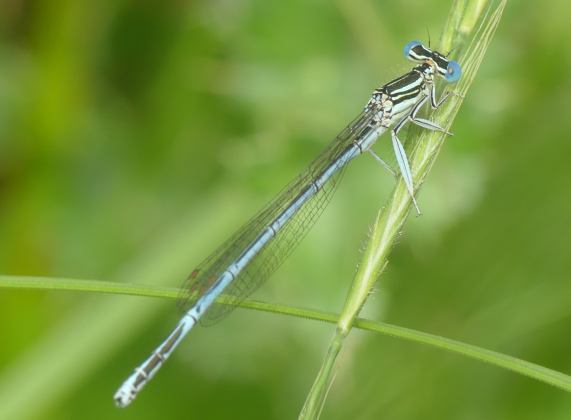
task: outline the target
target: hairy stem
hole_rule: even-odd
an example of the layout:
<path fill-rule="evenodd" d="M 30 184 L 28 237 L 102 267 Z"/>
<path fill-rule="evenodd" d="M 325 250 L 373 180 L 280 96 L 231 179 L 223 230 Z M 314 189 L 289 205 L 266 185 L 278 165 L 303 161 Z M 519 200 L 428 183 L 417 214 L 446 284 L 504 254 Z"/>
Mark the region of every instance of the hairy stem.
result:
<path fill-rule="evenodd" d="M 307 397 L 299 419 L 313 419 L 318 418 L 324 404 L 334 373 L 335 362 L 343 346 L 343 342 L 351 330 L 360 311 L 379 276 L 387 264 L 390 251 L 406 220 L 412 203 L 404 182 L 400 179 L 388 203 L 379 211 L 366 249 L 337 324 L 337 328 L 319 372 Z M 438 50 L 448 52 L 454 47 L 454 53 L 463 68 L 463 76 L 456 88 L 455 94 L 429 118 L 436 121 L 448 131 L 473 80 L 498 25 L 507 0 L 456 0 L 453 5 L 443 32 Z M 414 149 L 411 155 L 411 169 L 417 190 L 421 187 L 441 149 L 445 135 L 441 133 L 424 130 L 414 141 Z"/>

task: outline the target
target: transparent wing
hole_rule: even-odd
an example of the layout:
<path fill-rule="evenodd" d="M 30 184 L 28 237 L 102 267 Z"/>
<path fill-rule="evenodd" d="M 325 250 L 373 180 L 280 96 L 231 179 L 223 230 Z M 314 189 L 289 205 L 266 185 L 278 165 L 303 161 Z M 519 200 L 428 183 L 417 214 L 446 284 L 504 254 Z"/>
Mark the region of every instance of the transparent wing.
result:
<path fill-rule="evenodd" d="M 371 126 L 374 112 L 364 111 L 341 132 L 316 159 L 273 200 L 254 217 L 243 226 L 229 239 L 199 265 L 189 276 L 183 285 L 178 305 L 181 310 L 185 311 L 201 296 L 207 291 L 218 278 L 242 253 L 274 219 L 286 209 L 304 187 L 315 179 L 357 138 Z M 326 206 L 335 190 L 344 168 L 340 169 L 312 198 L 308 200 L 276 235 L 240 273 L 224 291 L 224 295 L 230 299 L 230 305 L 212 305 L 201 319 L 202 324 L 211 324 L 230 312 L 233 308 L 261 285 L 284 261 L 313 225 Z"/>

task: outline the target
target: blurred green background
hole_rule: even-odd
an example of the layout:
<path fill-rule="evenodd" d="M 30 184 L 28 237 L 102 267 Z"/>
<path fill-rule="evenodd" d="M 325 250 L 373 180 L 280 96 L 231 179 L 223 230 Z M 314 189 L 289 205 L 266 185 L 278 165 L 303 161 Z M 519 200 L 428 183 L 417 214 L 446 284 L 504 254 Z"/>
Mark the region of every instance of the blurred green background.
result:
<path fill-rule="evenodd" d="M 451 1 L 264 1 L 258 0 L 77 2 L 69 0 L 35 1 L 8 0 L 0 2 L 0 273 L 84 278 L 177 286 L 200 260 L 293 178 L 365 104 L 372 89 L 411 67 L 400 51 L 410 39 L 438 38 Z M 363 312 L 365 316 L 458 339 L 571 373 L 571 171 L 570 167 L 571 95 L 570 3 L 556 0 L 543 7 L 534 2 L 511 2 L 443 151 L 420 196 L 424 217 L 410 219 L 386 272 Z M 334 326 L 240 310 L 214 328 L 198 328 L 128 410 L 114 408 L 111 397 L 120 383 L 167 333 L 178 317 L 173 302 L 157 299 L 61 292 L 0 291 L 0 419 L 79 419 L 232 418 L 287 419 L 296 417 L 319 367 Z M 571 419 L 571 397 L 560 390 L 462 357 L 386 337 L 354 331 L 344 349 L 323 419 Z M 387 200 L 395 181 L 369 157 L 352 163 L 329 208 L 301 246 L 255 297 L 259 299 L 339 312 L 377 209 Z M 380 141 L 376 149 L 394 163 L 386 141 Z"/>

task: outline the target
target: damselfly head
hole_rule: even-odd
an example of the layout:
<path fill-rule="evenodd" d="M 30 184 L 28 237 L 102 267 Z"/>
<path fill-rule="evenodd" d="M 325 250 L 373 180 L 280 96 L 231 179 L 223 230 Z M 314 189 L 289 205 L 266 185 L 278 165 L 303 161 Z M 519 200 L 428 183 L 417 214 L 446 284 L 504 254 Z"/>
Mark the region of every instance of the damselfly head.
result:
<path fill-rule="evenodd" d="M 410 42 L 406 44 L 403 51 L 406 58 L 419 63 L 424 62 L 428 60 L 432 57 L 432 51 L 424 46 L 420 41 L 415 40 Z"/>
<path fill-rule="evenodd" d="M 451 83 L 455 82 L 459 80 L 461 76 L 461 69 L 460 65 L 456 61 L 450 60 L 447 57 L 436 51 L 431 51 L 431 60 L 435 67 L 439 75 L 444 78 L 447 82 Z"/>
<path fill-rule="evenodd" d="M 420 41 L 410 41 L 404 48 L 404 53 L 405 57 L 415 62 L 430 64 L 440 76 L 444 78 L 447 82 L 452 83 L 458 81 L 462 74 L 460 65 L 456 61 L 450 60 L 445 56 L 424 46 Z"/>

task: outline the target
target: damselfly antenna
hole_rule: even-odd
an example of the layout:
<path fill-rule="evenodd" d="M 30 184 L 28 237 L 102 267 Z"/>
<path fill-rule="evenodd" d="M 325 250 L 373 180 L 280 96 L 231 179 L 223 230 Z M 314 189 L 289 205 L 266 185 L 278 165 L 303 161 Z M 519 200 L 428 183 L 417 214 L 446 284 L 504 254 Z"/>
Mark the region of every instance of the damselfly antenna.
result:
<path fill-rule="evenodd" d="M 428 25 L 426 28 L 428 40 L 428 47 L 431 48 L 431 39 L 429 30 Z"/>
<path fill-rule="evenodd" d="M 456 47 L 452 47 L 449 51 L 445 56 L 447 58 L 448 58 L 450 54 L 454 51 Z"/>

